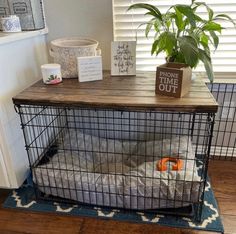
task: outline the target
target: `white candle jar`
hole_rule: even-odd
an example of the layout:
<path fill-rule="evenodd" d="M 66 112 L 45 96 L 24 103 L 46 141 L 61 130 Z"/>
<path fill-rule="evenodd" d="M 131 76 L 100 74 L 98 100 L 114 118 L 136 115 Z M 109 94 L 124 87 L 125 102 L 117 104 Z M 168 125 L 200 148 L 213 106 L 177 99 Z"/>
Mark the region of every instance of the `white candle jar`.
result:
<path fill-rule="evenodd" d="M 19 17 L 15 15 L 9 15 L 11 16 L 1 17 L 1 23 L 2 31 L 5 32 L 9 32 L 7 33 L 14 32 L 21 32 L 21 27 Z"/>
<path fill-rule="evenodd" d="M 59 64 L 45 64 L 41 66 L 41 70 L 43 78 L 44 83 L 47 84 L 57 84 L 61 82 L 62 82 L 61 67 L 61 65 Z"/>

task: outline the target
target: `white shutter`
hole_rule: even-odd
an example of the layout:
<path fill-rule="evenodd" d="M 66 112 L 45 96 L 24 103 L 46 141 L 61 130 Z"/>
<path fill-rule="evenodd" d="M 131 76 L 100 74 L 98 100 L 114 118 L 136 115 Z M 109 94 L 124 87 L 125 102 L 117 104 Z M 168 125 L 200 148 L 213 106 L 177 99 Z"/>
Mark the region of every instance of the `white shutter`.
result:
<path fill-rule="evenodd" d="M 150 32 L 149 40 L 145 38 L 145 25 L 138 28 L 139 24 L 146 22 L 149 18 L 148 16 L 144 16 L 145 10 L 140 9 L 127 11 L 127 8 L 132 4 L 141 2 L 156 5 L 163 14 L 172 4 L 187 4 L 191 2 L 190 0 L 155 0 L 157 1 L 149 0 L 113 0 L 113 26 L 114 40 L 119 41 L 125 41 L 136 40 L 136 34 L 137 36 L 137 70 L 146 71 L 152 71 L 156 70 L 156 66 L 165 63 L 164 54 L 161 54 L 156 57 L 151 55 L 151 47 L 154 35 L 154 31 Z M 222 35 L 220 35 L 220 43 L 216 52 L 212 51 L 212 60 L 214 72 L 229 72 L 231 73 L 236 72 L 236 28 L 230 23 L 222 21 L 221 23 L 226 29 L 222 31 Z M 236 0 L 206 0 L 205 2 L 217 13 L 223 13 L 227 14 L 236 21 Z M 205 71 L 203 64 L 199 64 L 196 71 L 202 72 Z M 208 15 L 204 8 L 202 8 L 202 12 L 199 13 L 200 16 Z"/>

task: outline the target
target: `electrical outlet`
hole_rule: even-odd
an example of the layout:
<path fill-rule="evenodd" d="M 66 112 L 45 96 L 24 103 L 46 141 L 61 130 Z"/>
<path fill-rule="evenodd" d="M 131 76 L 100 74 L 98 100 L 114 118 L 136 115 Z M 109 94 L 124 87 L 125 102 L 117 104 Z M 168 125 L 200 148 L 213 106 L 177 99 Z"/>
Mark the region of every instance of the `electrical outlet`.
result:
<path fill-rule="evenodd" d="M 235 102 L 231 101 L 232 102 L 224 102 L 224 105 L 222 109 L 221 118 L 224 119 L 232 119 L 234 117 L 235 107 Z"/>

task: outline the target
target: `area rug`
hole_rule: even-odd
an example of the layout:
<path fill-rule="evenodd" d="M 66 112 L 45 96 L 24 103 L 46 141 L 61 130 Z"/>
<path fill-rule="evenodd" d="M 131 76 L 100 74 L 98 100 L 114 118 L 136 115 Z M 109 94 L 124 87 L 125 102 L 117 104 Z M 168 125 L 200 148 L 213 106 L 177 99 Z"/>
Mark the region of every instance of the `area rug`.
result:
<path fill-rule="evenodd" d="M 123 221 L 139 223 L 146 223 L 155 224 L 172 227 L 183 228 L 189 228 L 198 230 L 211 231 L 223 233 L 224 231 L 222 223 L 219 214 L 217 203 L 212 190 L 210 182 L 208 180 L 205 192 L 205 196 L 203 210 L 203 218 L 201 223 L 197 223 L 193 222 L 190 218 L 148 213 L 132 211 L 127 211 L 116 209 L 107 209 L 96 207 L 91 207 L 80 205 L 70 205 L 60 204 L 55 202 L 41 201 L 39 202 L 35 201 L 34 190 L 30 185 L 25 184 L 20 188 L 16 190 L 12 191 L 12 195 L 11 193 L 6 200 L 3 205 L 4 208 L 11 208 L 22 209 L 31 211 L 46 212 L 54 212 L 58 214 L 63 214 L 77 216 L 83 216 L 109 219 Z"/>

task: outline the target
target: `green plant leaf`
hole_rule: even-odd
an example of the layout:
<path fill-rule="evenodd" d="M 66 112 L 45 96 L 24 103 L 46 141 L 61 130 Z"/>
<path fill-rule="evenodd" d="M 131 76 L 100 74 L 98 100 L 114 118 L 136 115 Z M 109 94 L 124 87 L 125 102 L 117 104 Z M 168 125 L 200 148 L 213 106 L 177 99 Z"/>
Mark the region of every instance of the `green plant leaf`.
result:
<path fill-rule="evenodd" d="M 175 14 L 176 12 L 175 17 L 175 19 L 176 25 L 178 29 L 178 30 L 182 31 L 184 29 L 184 25 L 183 16 L 179 10 L 175 7 L 174 10 L 175 8 Z"/>
<path fill-rule="evenodd" d="M 156 13 L 148 11 L 149 12 L 147 12 L 143 15 L 148 15 L 152 16 L 156 19 L 160 19 L 160 18 L 156 16 Z"/>
<path fill-rule="evenodd" d="M 157 33 L 160 32 L 161 26 L 162 26 L 160 21 L 157 19 L 156 19 L 154 23 L 154 28 Z"/>
<path fill-rule="evenodd" d="M 212 9 L 208 6 L 206 5 L 208 13 L 209 19 L 212 20 L 214 13 Z"/>
<path fill-rule="evenodd" d="M 211 21 L 209 22 L 208 22 L 204 25 L 202 29 L 204 30 L 202 31 L 217 31 L 221 33 L 222 28 L 223 29 L 221 25 L 217 23 Z"/>
<path fill-rule="evenodd" d="M 175 13 L 173 12 L 168 12 L 165 14 L 165 18 L 168 19 L 174 19 L 175 17 Z"/>
<path fill-rule="evenodd" d="M 160 48 L 156 50 L 156 56 L 159 56 L 157 55 L 163 51 L 164 50 Z"/>
<path fill-rule="evenodd" d="M 194 67 L 197 65 L 199 60 L 198 55 L 198 47 L 196 42 L 194 38 L 190 36 L 182 36 L 184 37 L 179 37 L 178 39 L 181 53 L 183 54 L 185 59 L 185 63 L 189 65 L 189 66 L 193 68 Z"/>
<path fill-rule="evenodd" d="M 200 43 L 204 49 L 204 50 L 209 57 L 210 55 L 210 49 L 208 45 L 209 44 L 207 44 L 202 41 L 200 41 Z"/>
<path fill-rule="evenodd" d="M 159 40 L 158 38 L 157 41 L 156 39 L 152 45 L 151 54 L 152 56 L 158 48 Z"/>
<path fill-rule="evenodd" d="M 199 50 L 199 59 L 203 62 L 208 78 L 210 81 L 212 83 L 214 79 L 214 76 L 213 69 L 210 56 L 208 55 L 207 54 L 204 50 L 200 49 Z"/>
<path fill-rule="evenodd" d="M 198 22 L 203 22 L 205 23 L 208 22 L 199 16 L 195 14 L 194 15 L 195 21 Z"/>
<path fill-rule="evenodd" d="M 152 56 L 156 51 L 156 55 L 158 55 L 161 51 L 165 51 L 167 55 L 167 56 L 171 55 L 177 42 L 174 34 L 170 32 L 164 32 L 162 33 L 161 33 L 158 39 L 154 41 L 151 52 Z"/>
<path fill-rule="evenodd" d="M 152 23 L 148 23 L 145 30 L 145 36 L 148 37 L 148 35 L 153 25 Z"/>
<path fill-rule="evenodd" d="M 169 21 L 168 19 L 166 22 L 166 25 L 168 29 L 169 30 L 171 23 L 170 19 Z"/>
<path fill-rule="evenodd" d="M 214 20 L 225 20 L 229 21 L 235 26 L 236 26 L 236 22 L 229 16 L 225 14 L 219 14 L 215 16 Z"/>
<path fill-rule="evenodd" d="M 204 2 L 196 2 L 194 3 L 198 6 L 197 7 L 201 6 L 205 6 L 208 12 L 209 20 L 211 21 L 213 19 L 214 13 L 212 9 Z"/>
<path fill-rule="evenodd" d="M 175 4 L 175 8 L 180 12 L 187 17 L 192 27 L 196 27 L 196 22 L 194 16 L 194 12 L 192 8 L 191 7 L 187 5 L 177 4 L 176 6 Z"/>
<path fill-rule="evenodd" d="M 192 29 L 187 29 L 186 32 L 188 32 L 188 35 L 191 35 L 192 38 L 195 39 L 196 43 L 199 44 L 200 39 L 200 35 L 201 34 L 197 33 L 196 29 L 194 32 Z"/>
<path fill-rule="evenodd" d="M 136 3 L 138 4 L 134 4 L 130 6 L 127 10 L 128 11 L 132 9 L 145 9 L 149 11 L 151 15 L 161 20 L 162 22 L 162 15 L 159 9 L 156 7 L 150 4 L 140 3 Z"/>
<path fill-rule="evenodd" d="M 161 52 L 163 51 L 163 48 L 160 48 L 159 45 L 160 41 L 158 40 L 157 40 L 153 43 L 152 48 L 152 52 L 151 52 L 153 56 L 154 52 L 156 56 Z"/>
<path fill-rule="evenodd" d="M 183 54 L 184 53 L 178 52 L 175 58 L 174 62 L 183 63 L 187 63 L 185 62 L 185 58 Z"/>
<path fill-rule="evenodd" d="M 174 34 L 170 32 L 164 32 L 160 35 L 159 39 L 160 39 L 159 43 L 159 47 L 164 50 L 167 54 L 167 56 L 171 55 L 176 44 L 176 39 Z"/>
<path fill-rule="evenodd" d="M 209 37 L 204 33 L 203 33 L 200 38 L 201 41 L 207 45 L 208 45 Z"/>
<path fill-rule="evenodd" d="M 214 31 L 209 31 L 210 34 L 212 38 L 214 43 L 213 44 L 215 48 L 216 50 L 219 44 L 219 38 Z"/>

